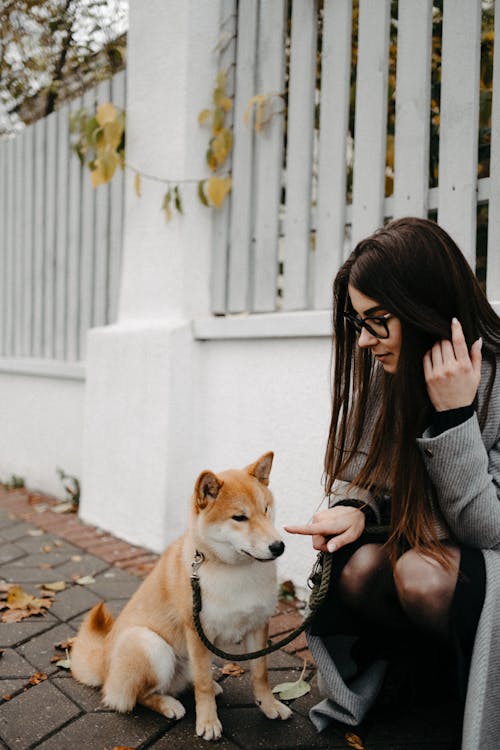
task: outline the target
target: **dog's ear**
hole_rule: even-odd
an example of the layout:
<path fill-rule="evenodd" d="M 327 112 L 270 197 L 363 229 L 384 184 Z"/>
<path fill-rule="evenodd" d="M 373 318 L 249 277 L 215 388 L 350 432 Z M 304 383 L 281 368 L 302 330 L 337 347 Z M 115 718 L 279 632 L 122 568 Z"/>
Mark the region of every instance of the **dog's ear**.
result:
<path fill-rule="evenodd" d="M 274 455 L 273 452 L 268 452 L 262 456 L 254 463 L 248 466 L 246 470 L 250 475 L 255 477 L 263 484 L 267 486 L 269 483 L 269 477 L 272 465 Z"/>
<path fill-rule="evenodd" d="M 210 500 L 214 500 L 218 495 L 224 483 L 211 471 L 205 471 L 200 474 L 197 480 L 195 487 L 195 496 L 197 504 L 201 508 L 205 508 Z"/>

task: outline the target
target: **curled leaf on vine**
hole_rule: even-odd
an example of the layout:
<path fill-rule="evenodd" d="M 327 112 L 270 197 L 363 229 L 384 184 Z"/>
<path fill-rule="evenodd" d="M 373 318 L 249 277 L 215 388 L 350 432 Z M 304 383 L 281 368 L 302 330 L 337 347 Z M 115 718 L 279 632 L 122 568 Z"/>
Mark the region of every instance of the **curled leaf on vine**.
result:
<path fill-rule="evenodd" d="M 137 197 L 141 197 L 142 193 L 141 192 L 141 174 L 138 172 L 135 173 L 134 183 L 134 187 Z"/>
<path fill-rule="evenodd" d="M 183 209 L 182 200 L 180 192 L 179 187 L 177 184 L 174 188 L 174 204 L 177 211 L 182 214 L 183 213 Z"/>
<path fill-rule="evenodd" d="M 277 93 L 268 93 L 264 94 L 258 94 L 251 97 L 247 104 L 247 108 L 244 115 L 244 121 L 247 126 L 250 126 L 250 121 L 253 115 L 253 126 L 256 132 L 261 132 L 270 122 L 275 115 L 281 114 L 284 110 L 274 108 L 275 103 L 278 99 L 282 104 L 281 94 Z"/>
<path fill-rule="evenodd" d="M 171 201 L 172 197 L 170 188 L 165 195 L 163 200 L 162 209 L 165 214 L 166 221 L 168 222 L 172 219 Z"/>
<path fill-rule="evenodd" d="M 232 182 L 230 176 L 221 177 L 215 176 L 206 180 L 204 188 L 209 204 L 217 208 L 221 207 L 227 195 L 230 191 Z"/>

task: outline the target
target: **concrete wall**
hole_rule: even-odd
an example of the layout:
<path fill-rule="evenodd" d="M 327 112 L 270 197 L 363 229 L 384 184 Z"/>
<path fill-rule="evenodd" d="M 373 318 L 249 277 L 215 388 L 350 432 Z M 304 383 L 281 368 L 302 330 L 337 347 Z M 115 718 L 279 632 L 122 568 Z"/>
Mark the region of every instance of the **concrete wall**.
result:
<path fill-rule="evenodd" d="M 81 477 L 82 440 L 84 397 L 84 377 L 76 379 L 42 375 L 38 373 L 24 374 L 17 372 L 0 372 L 0 410 L 2 426 L 0 430 L 0 479 L 7 480 L 14 474 L 24 477 L 27 485 L 62 498 L 66 495 L 55 471 L 60 467 L 68 474 Z"/>

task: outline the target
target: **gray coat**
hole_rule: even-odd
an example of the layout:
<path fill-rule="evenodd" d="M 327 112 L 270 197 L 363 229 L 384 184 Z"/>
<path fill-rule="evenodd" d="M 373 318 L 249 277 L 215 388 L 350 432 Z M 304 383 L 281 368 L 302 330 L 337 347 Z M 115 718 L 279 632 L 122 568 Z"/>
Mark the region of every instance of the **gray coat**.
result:
<path fill-rule="evenodd" d="M 485 428 L 481 432 L 476 414 L 465 422 L 435 437 L 425 432 L 418 442 L 428 473 L 436 489 L 441 512 L 455 539 L 460 543 L 483 550 L 486 568 L 486 595 L 476 634 L 469 677 L 465 709 L 462 750 L 498 750 L 500 733 L 500 576 L 500 363 L 498 362 Z M 320 681 L 325 699 L 311 710 L 311 720 L 320 731 L 333 719 L 349 724 L 359 724 L 375 699 L 383 681 L 386 664 L 382 661 L 375 662 L 362 674 L 350 681 L 355 666 L 348 660 L 345 638 L 327 638 L 309 635 L 309 644 L 320 674 Z M 492 366 L 483 361 L 478 397 L 480 413 Z"/>

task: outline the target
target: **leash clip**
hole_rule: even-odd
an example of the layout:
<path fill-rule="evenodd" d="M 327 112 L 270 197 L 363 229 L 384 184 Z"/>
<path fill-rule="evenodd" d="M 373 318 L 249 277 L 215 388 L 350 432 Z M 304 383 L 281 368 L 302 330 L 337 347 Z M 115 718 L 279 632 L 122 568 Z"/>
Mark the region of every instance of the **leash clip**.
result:
<path fill-rule="evenodd" d="M 199 579 L 199 569 L 205 558 L 202 552 L 196 551 L 191 564 L 191 579 Z"/>

